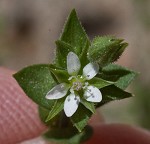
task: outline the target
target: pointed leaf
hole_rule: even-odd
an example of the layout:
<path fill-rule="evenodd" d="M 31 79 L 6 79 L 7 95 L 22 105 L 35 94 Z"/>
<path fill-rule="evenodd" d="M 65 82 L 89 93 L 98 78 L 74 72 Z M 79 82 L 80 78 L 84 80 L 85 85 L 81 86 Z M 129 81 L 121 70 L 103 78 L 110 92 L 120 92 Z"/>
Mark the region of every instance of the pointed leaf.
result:
<path fill-rule="evenodd" d="M 38 108 L 39 112 L 38 110 L 39 114 L 39 116 L 42 122 L 47 126 L 52 127 L 50 128 L 58 126 L 57 123 L 59 116 L 59 115 L 51 120 L 52 121 L 45 122 L 48 115 L 50 111 L 50 110 L 44 108 L 40 106 Z"/>
<path fill-rule="evenodd" d="M 35 65 L 31 66 L 25 68 L 13 75 L 15 79 L 16 79 L 18 83 L 27 95 L 29 97 L 35 102 L 41 106 L 47 109 L 51 109 L 54 103 L 54 100 L 47 100 L 45 97 L 48 91 L 53 88 L 56 84 L 56 83 L 51 75 L 49 68 L 49 65 L 43 64 L 39 65 Z"/>
<path fill-rule="evenodd" d="M 122 90 L 122 89 L 119 88 L 114 85 L 110 85 L 110 86 L 105 87 L 101 89 L 102 97 L 102 101 L 96 106 L 98 107 L 104 104 L 114 100 L 120 100 L 126 98 L 132 97 L 133 95 L 132 94 Z"/>
<path fill-rule="evenodd" d="M 56 47 L 57 45 L 56 54 L 55 62 L 56 66 L 60 67 L 67 68 L 67 57 L 68 53 L 72 51 L 73 53 L 74 51 L 73 47 L 69 44 L 63 41 L 58 40 L 57 42 L 56 40 Z"/>
<path fill-rule="evenodd" d="M 48 115 L 50 110 L 44 108 L 40 106 L 38 107 L 39 113 L 40 118 L 43 123 L 47 124 L 45 121 Z"/>
<path fill-rule="evenodd" d="M 92 113 L 86 108 L 81 104 L 80 104 L 77 111 L 76 112 L 71 118 L 71 120 L 73 124 L 78 130 L 80 133 L 84 128 L 87 124 L 88 122 L 88 121 L 92 115 Z"/>
<path fill-rule="evenodd" d="M 81 25 L 79 21 L 75 10 L 72 10 L 72 11 L 69 16 L 63 30 L 63 32 L 61 36 L 60 40 L 65 42 L 71 45 L 72 47 L 73 45 L 74 51 L 77 55 L 80 55 L 84 46 L 85 46 L 85 42 L 88 41 L 89 41 L 89 40 L 85 32 L 85 31 Z"/>
<path fill-rule="evenodd" d="M 88 109 L 93 113 L 95 113 L 95 108 L 94 103 L 86 101 L 85 99 L 82 99 L 81 103 Z"/>
<path fill-rule="evenodd" d="M 103 68 L 101 73 L 97 76 L 100 77 L 106 80 L 115 82 L 115 85 L 120 88 L 122 89 L 126 89 L 128 85 L 132 82 L 137 75 L 137 73 L 133 71 L 118 65 L 114 64 L 111 64 Z"/>
<path fill-rule="evenodd" d="M 70 76 L 69 75 L 67 71 L 67 70 L 62 69 L 57 67 L 56 66 L 51 64 L 49 67 L 51 72 L 52 72 L 59 83 L 66 82 L 67 83 Z"/>
<path fill-rule="evenodd" d="M 88 57 L 90 61 L 100 63 L 98 64 L 102 67 L 117 60 L 123 52 L 128 45 L 127 43 L 124 43 L 122 39 L 118 39 L 114 37 L 110 36 L 105 36 L 101 37 L 96 37 L 92 42 L 91 46 L 89 47 L 88 56 Z"/>
<path fill-rule="evenodd" d="M 56 116 L 49 121 L 46 122 L 46 120 L 49 114 L 50 110 L 44 108 L 40 106 L 38 107 L 39 113 L 39 115 L 41 120 L 46 126 L 50 127 L 50 129 L 54 128 L 58 128 L 60 125 L 60 121 L 61 113 Z"/>
<path fill-rule="evenodd" d="M 89 83 L 89 84 L 94 86 L 100 89 L 101 88 L 106 87 L 106 86 L 114 84 L 114 82 L 108 81 L 105 80 L 97 77 L 95 77 L 87 82 Z"/>
<path fill-rule="evenodd" d="M 47 119 L 46 117 L 46 122 L 47 122 L 53 118 L 59 113 L 63 110 L 65 98 L 61 98 L 61 99 L 56 100 L 52 108 L 49 113 Z"/>
<path fill-rule="evenodd" d="M 90 46 L 90 43 L 87 39 L 87 42 L 86 40 L 81 53 L 79 56 L 79 57 L 81 64 L 81 70 L 80 68 L 82 74 L 82 71 L 85 65 L 87 65 L 89 62 L 88 57 L 87 59 L 89 44 Z"/>

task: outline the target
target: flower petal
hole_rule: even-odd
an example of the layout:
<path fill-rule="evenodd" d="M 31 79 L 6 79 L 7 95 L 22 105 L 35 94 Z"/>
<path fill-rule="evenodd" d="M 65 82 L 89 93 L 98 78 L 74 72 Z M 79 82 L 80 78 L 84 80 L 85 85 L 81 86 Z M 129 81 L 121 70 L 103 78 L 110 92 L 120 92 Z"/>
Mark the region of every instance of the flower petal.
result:
<path fill-rule="evenodd" d="M 65 96 L 66 95 L 69 88 L 68 84 L 64 83 L 60 83 L 62 84 L 59 84 L 54 87 L 46 94 L 46 98 L 49 99 L 59 99 Z"/>
<path fill-rule="evenodd" d="M 75 96 L 74 94 L 71 94 L 68 96 L 67 97 L 64 104 L 64 111 L 67 117 L 71 117 L 76 111 L 78 107 L 80 100 L 79 96 Z"/>
<path fill-rule="evenodd" d="M 102 99 L 102 95 L 99 89 L 93 86 L 88 86 L 86 90 L 84 92 L 84 96 L 87 101 L 94 102 L 100 102 Z"/>
<path fill-rule="evenodd" d="M 85 76 L 87 80 L 90 80 L 91 79 L 98 73 L 99 69 L 99 65 L 96 63 L 90 63 L 86 65 L 83 69 L 83 76 Z"/>
<path fill-rule="evenodd" d="M 75 53 L 71 52 L 69 52 L 69 54 L 67 56 L 67 69 L 69 74 L 73 76 L 78 74 L 79 71 L 81 66 L 80 61 L 78 57 Z"/>

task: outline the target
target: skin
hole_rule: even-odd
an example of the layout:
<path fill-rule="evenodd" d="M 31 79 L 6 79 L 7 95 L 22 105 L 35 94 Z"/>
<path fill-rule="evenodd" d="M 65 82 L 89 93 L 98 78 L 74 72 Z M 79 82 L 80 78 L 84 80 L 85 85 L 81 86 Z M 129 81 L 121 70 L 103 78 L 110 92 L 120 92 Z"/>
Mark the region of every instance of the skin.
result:
<path fill-rule="evenodd" d="M 4 68 L 0 68 L 0 144 L 14 144 L 18 143 L 27 144 L 34 144 L 32 143 L 41 144 L 46 144 L 46 143 L 39 135 L 46 130 L 46 128 L 41 122 L 38 116 L 37 105 L 29 99 L 18 85 L 14 78 L 13 80 L 12 74 L 15 72 Z M 150 132 L 140 128 L 122 124 L 105 124 L 103 118 L 97 114 L 95 114 L 90 121 L 90 123 L 94 129 L 94 134 L 85 144 L 94 144 L 98 143 L 105 144 L 150 144 Z"/>

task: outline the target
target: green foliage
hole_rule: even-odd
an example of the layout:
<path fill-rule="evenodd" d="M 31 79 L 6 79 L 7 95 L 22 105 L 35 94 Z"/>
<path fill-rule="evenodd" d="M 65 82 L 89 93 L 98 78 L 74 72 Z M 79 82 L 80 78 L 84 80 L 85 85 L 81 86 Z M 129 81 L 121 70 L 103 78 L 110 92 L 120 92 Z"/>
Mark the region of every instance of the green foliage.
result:
<path fill-rule="evenodd" d="M 93 113 L 95 113 L 95 108 L 94 103 L 89 102 L 84 99 L 82 99 L 81 103 L 88 109 Z"/>
<path fill-rule="evenodd" d="M 92 115 L 92 112 L 91 112 L 81 104 L 80 104 L 77 111 L 75 113 L 71 118 L 71 120 L 73 124 L 78 130 L 80 132 L 83 130 L 86 125 L 87 125 L 88 121 Z"/>
<path fill-rule="evenodd" d="M 47 122 L 53 118 L 59 113 L 63 110 L 63 108 L 64 104 L 62 103 L 66 100 L 63 98 L 56 100 L 55 104 L 54 104 L 49 113 L 46 119 L 46 123 Z"/>
<path fill-rule="evenodd" d="M 88 57 L 90 61 L 100 63 L 98 64 L 102 67 L 117 60 L 123 52 L 127 46 L 128 44 L 123 42 L 123 40 L 122 39 L 118 39 L 114 37 L 110 36 L 104 36 L 102 37 L 96 37 L 92 42 L 91 46 L 89 48 L 88 53 Z"/>
<path fill-rule="evenodd" d="M 82 70 L 85 65 L 89 63 L 89 61 L 87 57 L 89 45 L 89 41 L 87 40 L 86 40 L 84 45 L 83 48 L 83 49 L 80 55 L 79 56 L 81 64 L 81 70 Z M 81 71 L 79 72 L 81 73 Z"/>
<path fill-rule="evenodd" d="M 110 36 L 98 37 L 93 40 L 91 44 L 83 28 L 80 23 L 75 10 L 72 11 L 67 20 L 62 33 L 60 39 L 56 41 L 56 57 L 53 64 L 45 64 L 29 66 L 14 74 L 14 78 L 16 79 L 18 83 L 27 95 L 30 98 L 39 105 L 39 112 L 41 120 L 47 125 L 51 127 L 49 131 L 44 134 L 44 137 L 51 141 L 63 143 L 77 144 L 91 136 L 91 131 L 86 126 L 90 118 L 95 111 L 95 108 L 102 106 L 104 104 L 114 100 L 119 100 L 130 97 L 133 95 L 123 90 L 131 83 L 131 81 L 136 77 L 137 73 L 128 69 L 111 63 L 115 62 L 121 55 L 127 46 L 128 44 L 124 42 L 120 39 Z M 72 117 L 68 118 L 64 115 L 63 109 L 66 96 L 57 100 L 49 100 L 45 98 L 46 94 L 55 86 L 59 83 L 69 83 L 68 78 L 70 77 L 67 71 L 67 56 L 69 52 L 73 52 L 77 54 L 81 62 L 81 68 L 78 75 L 82 74 L 82 70 L 85 65 L 90 62 L 98 63 L 101 69 L 97 75 L 92 79 L 88 81 L 89 84 L 99 88 L 102 94 L 102 101 L 99 103 L 92 103 L 85 100 L 82 95 L 83 91 L 81 91 L 81 96 L 79 92 L 81 98 L 81 102 L 77 110 Z M 64 129 L 63 122 L 67 123 Z M 73 126 L 75 126 L 78 130 L 76 130 Z M 70 92 L 69 90 L 67 96 Z M 71 121 L 73 125 L 71 126 Z M 76 132 L 79 131 L 80 133 Z"/>
<path fill-rule="evenodd" d="M 45 97 L 45 96 L 49 90 L 53 88 L 56 84 L 56 83 L 51 75 L 49 68 L 49 65 L 45 64 L 39 64 L 41 65 L 36 65 L 30 66 L 25 68 L 13 75 L 14 77 L 17 81 L 21 88 L 22 88 L 29 98 L 31 98 L 34 102 L 43 107 L 47 109 L 51 109 L 53 107 L 55 100 L 47 100 Z"/>
<path fill-rule="evenodd" d="M 64 26 L 64 28 L 62 34 L 60 38 L 60 40 L 56 41 L 56 47 L 57 45 L 56 54 L 55 62 L 56 66 L 60 66 L 61 67 L 66 68 L 66 60 L 67 54 L 71 51 L 77 54 L 79 57 L 81 61 L 82 66 L 88 63 L 87 55 L 87 51 L 89 47 L 90 43 L 90 42 L 87 35 L 84 30 L 79 21 L 75 10 L 72 10 L 72 11 L 69 16 Z"/>
<path fill-rule="evenodd" d="M 87 34 L 86 35 L 85 31 L 81 25 L 79 20 L 78 18 L 75 10 L 72 10 L 72 11 L 69 16 L 64 27 L 62 34 L 60 38 L 60 40 L 66 42 L 66 43 L 71 45 L 73 47 L 74 51 L 77 55 L 80 55 L 83 51 L 84 46 L 85 48 L 85 44 L 88 40 L 89 41 Z M 91 43 L 89 42 L 88 42 L 89 44 Z"/>
<path fill-rule="evenodd" d="M 79 133 L 78 132 L 74 127 L 64 128 L 63 127 L 63 131 L 62 133 L 62 129 L 58 128 L 51 130 L 47 131 L 43 136 L 45 138 L 49 141 L 52 142 L 54 142 L 62 144 L 80 144 L 78 143 L 86 141 L 90 136 L 91 136 L 93 132 L 91 127 L 90 126 L 86 126 L 84 130 L 85 131 L 83 131 Z"/>
<path fill-rule="evenodd" d="M 73 46 L 72 46 L 69 44 L 63 41 L 59 40 L 57 42 L 56 40 L 56 45 L 57 47 L 56 52 L 56 56 L 55 61 L 54 61 L 57 66 L 60 67 L 66 68 L 67 64 L 66 65 L 66 60 L 67 56 L 70 51 L 74 52 Z"/>
<path fill-rule="evenodd" d="M 49 113 L 49 110 L 40 106 L 38 107 L 39 113 L 39 114 L 41 121 L 47 125 L 49 124 L 46 122 L 45 121 Z"/>
<path fill-rule="evenodd" d="M 41 120 L 44 124 L 52 129 L 54 128 L 58 128 L 58 124 L 60 127 L 60 121 L 61 113 L 57 115 L 48 121 L 46 123 L 46 119 L 48 118 L 50 112 L 51 111 L 40 106 L 38 107 L 39 113 L 39 115 Z"/>
<path fill-rule="evenodd" d="M 123 67 L 115 64 L 109 64 L 109 65 L 103 68 L 101 72 L 98 76 L 102 78 L 103 79 L 110 81 L 115 82 L 115 85 L 120 88 L 122 89 L 126 89 L 129 84 L 134 80 L 138 73 Z"/>
<path fill-rule="evenodd" d="M 68 82 L 69 75 L 67 71 L 63 69 L 59 68 L 54 65 L 51 64 L 49 67 L 51 72 L 52 72 L 59 83 L 64 82 Z"/>
<path fill-rule="evenodd" d="M 94 77 L 94 78 L 88 81 L 90 85 L 92 85 L 100 89 L 109 85 L 115 84 L 113 83 L 115 82 L 107 81 L 98 77 Z"/>
<path fill-rule="evenodd" d="M 101 102 L 97 104 L 97 107 L 101 106 L 107 103 L 115 100 L 119 100 L 131 97 L 134 96 L 132 94 L 125 91 L 124 91 L 116 86 L 115 85 L 111 85 L 106 87 L 105 87 L 101 89 L 102 97 L 102 101 Z"/>

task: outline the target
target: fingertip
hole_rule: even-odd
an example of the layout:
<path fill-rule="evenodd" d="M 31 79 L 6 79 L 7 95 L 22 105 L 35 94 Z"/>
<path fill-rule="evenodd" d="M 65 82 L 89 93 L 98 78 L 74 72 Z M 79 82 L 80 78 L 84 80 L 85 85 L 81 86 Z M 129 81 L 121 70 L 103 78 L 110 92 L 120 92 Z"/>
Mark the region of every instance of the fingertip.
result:
<path fill-rule="evenodd" d="M 100 124 L 98 125 L 93 127 L 94 129 L 94 133 L 90 140 L 85 143 L 86 144 L 91 144 L 96 143 L 107 144 L 111 143 L 112 144 L 150 144 L 150 133 L 147 131 L 140 128 L 137 128 L 132 126 L 121 124 Z"/>
<path fill-rule="evenodd" d="M 35 137 L 41 134 L 46 128 L 41 122 L 38 115 L 37 105 L 30 100 L 25 94 L 11 75 L 15 72 L 4 68 L 0 68 L 0 94 L 1 92 L 0 99 L 0 125 L 1 129 L 0 136 L 0 143 L 7 143 L 7 144 L 11 143 L 11 144 L 20 142 L 21 141 Z"/>

